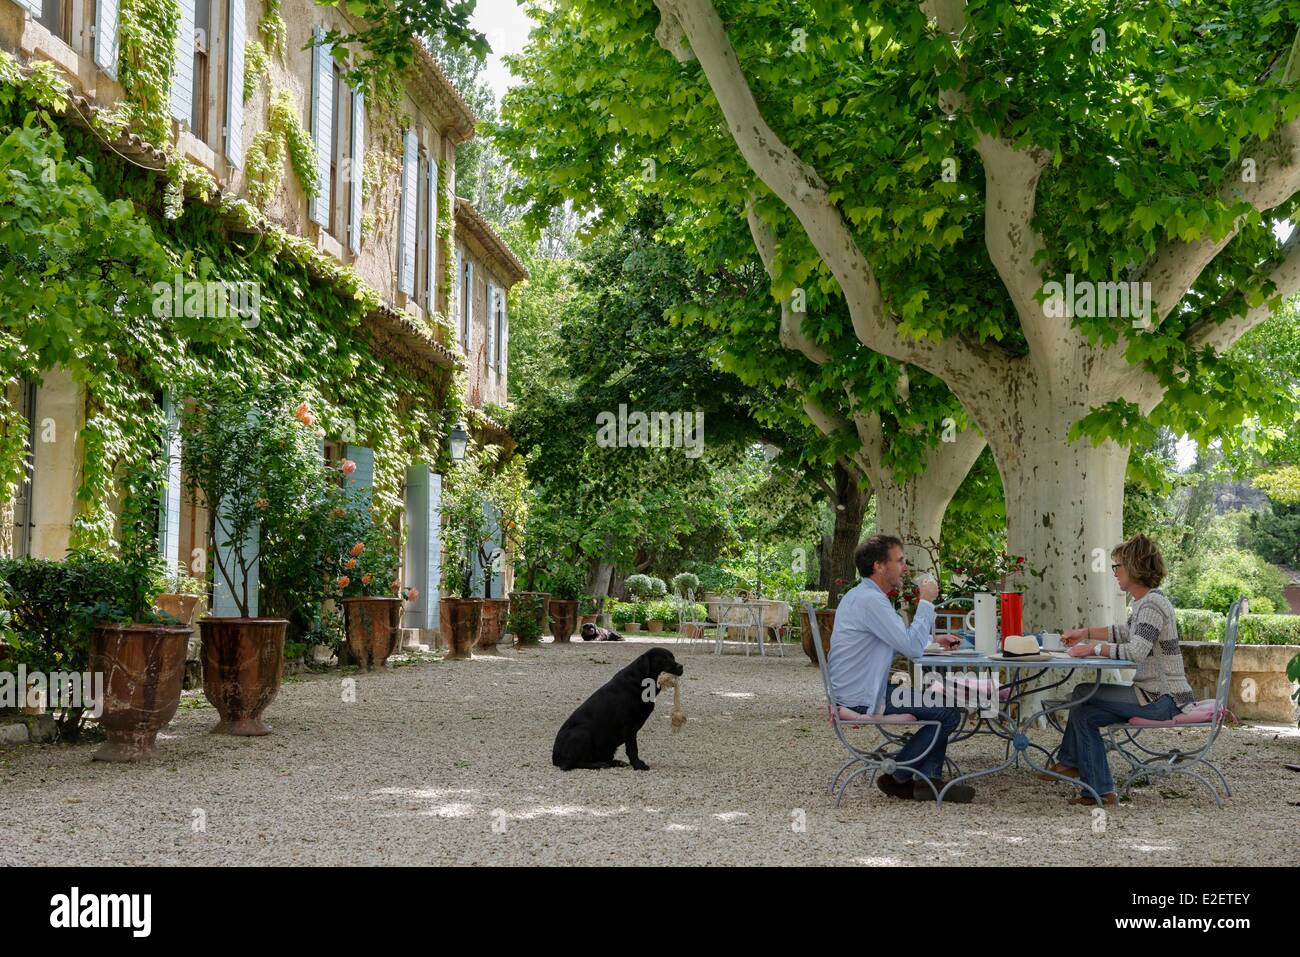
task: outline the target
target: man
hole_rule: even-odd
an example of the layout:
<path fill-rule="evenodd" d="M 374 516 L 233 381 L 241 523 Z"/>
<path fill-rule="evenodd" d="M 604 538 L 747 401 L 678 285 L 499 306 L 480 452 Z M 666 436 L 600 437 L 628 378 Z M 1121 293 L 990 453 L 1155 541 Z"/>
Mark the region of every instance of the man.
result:
<path fill-rule="evenodd" d="M 929 708 L 898 704 L 888 688 L 891 661 L 896 651 L 913 660 L 922 656 L 933 631 L 938 585 L 931 579 L 920 582 L 918 607 L 910 628 L 905 626 L 886 594 L 899 588 L 908 569 L 901 540 L 893 536 L 877 535 L 864 541 L 855 552 L 855 563 L 862 580 L 842 597 L 837 607 L 829 660 L 832 691 L 837 704 L 867 714 L 913 714 L 918 720 L 941 722 L 920 728 L 896 757 L 900 763 L 924 757 L 910 766 L 930 778 L 938 790 L 947 783 L 941 778 L 948 738 L 961 722 L 962 712 L 956 708 Z M 877 786 L 888 796 L 906 799 L 933 800 L 933 791 L 908 769 L 877 776 Z M 959 784 L 952 787 L 943 800 L 960 803 L 972 801 L 974 788 Z M 961 641 L 956 636 L 940 635 L 935 640 L 946 647 L 955 647 Z"/>

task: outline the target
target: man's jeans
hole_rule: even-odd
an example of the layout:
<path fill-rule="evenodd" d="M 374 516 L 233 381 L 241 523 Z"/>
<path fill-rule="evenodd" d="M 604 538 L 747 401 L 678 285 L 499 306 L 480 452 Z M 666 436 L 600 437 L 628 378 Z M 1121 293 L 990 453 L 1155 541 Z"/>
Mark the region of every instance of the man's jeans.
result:
<path fill-rule="evenodd" d="M 1078 769 L 1080 780 L 1094 788 L 1101 795 L 1115 790 L 1100 729 L 1108 725 L 1124 723 L 1134 716 L 1158 720 L 1170 720 L 1180 712 L 1171 695 L 1164 694 L 1149 704 L 1141 705 L 1134 686 L 1103 684 L 1084 703 L 1070 708 L 1065 732 L 1057 756 L 1057 761 Z M 1085 697 L 1092 685 L 1081 685 L 1074 690 L 1074 698 Z"/>
<path fill-rule="evenodd" d="M 959 708 L 945 708 L 900 706 L 892 700 L 895 690 L 894 686 L 889 687 L 883 714 L 911 714 L 921 721 L 939 721 L 940 726 L 923 726 L 915 731 L 910 741 L 901 749 L 895 760 L 901 763 L 911 761 L 924 753 L 924 758 L 909 766 L 932 779 L 941 778 L 948 739 L 951 733 L 961 724 L 963 713 Z M 911 770 L 901 769 L 893 776 L 900 781 L 906 781 L 914 777 Z M 908 724 L 891 725 L 891 731 L 903 732 L 908 730 Z M 864 713 L 870 713 L 873 708 L 866 706 L 851 708 Z"/>

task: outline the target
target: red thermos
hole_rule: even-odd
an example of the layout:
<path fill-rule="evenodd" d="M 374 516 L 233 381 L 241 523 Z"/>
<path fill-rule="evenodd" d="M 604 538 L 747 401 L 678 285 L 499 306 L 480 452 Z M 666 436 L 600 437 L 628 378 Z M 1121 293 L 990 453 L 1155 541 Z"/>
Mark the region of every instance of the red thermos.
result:
<path fill-rule="evenodd" d="M 1004 592 L 1000 594 L 1001 629 L 1002 643 L 1004 647 L 1006 635 L 1021 635 L 1023 626 L 1022 616 L 1023 612 L 1023 595 L 1015 592 Z"/>

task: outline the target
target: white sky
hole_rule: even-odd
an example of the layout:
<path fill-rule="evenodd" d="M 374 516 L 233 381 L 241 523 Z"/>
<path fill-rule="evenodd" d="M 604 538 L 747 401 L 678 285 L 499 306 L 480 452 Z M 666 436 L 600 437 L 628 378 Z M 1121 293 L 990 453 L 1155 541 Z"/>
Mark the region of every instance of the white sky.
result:
<path fill-rule="evenodd" d="M 514 0 L 479 0 L 471 19 L 471 25 L 485 35 L 492 49 L 484 76 L 495 92 L 498 102 L 508 87 L 515 84 L 501 60 L 501 55 L 519 52 L 526 45 L 528 33 L 534 23 L 525 13 L 523 7 Z"/>

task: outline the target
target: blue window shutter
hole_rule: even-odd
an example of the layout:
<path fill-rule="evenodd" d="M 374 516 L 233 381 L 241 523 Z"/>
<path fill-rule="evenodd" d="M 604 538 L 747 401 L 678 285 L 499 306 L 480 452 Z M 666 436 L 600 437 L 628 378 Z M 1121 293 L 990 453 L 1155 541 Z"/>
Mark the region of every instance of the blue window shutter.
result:
<path fill-rule="evenodd" d="M 441 476 L 432 472 L 427 464 L 418 463 L 408 467 L 406 487 L 407 541 L 405 585 L 418 588 L 417 601 L 407 604 L 403 627 L 433 629 L 439 627 L 439 604 L 441 537 L 440 501 L 441 497 Z"/>
<path fill-rule="evenodd" d="M 328 226 L 330 204 L 332 200 L 330 193 L 330 168 L 333 150 L 332 133 L 332 99 L 333 73 L 330 47 L 323 42 L 324 30 L 318 25 L 313 27 L 312 78 L 312 135 L 317 157 L 317 195 L 311 199 L 311 220 L 324 227 Z"/>
<path fill-rule="evenodd" d="M 466 263 L 465 300 L 465 340 L 464 347 L 467 355 L 472 355 L 474 322 L 475 263 L 471 259 Z"/>
<path fill-rule="evenodd" d="M 490 503 L 484 503 L 488 514 L 490 525 L 493 531 L 492 542 L 489 552 L 493 557 L 491 583 L 491 598 L 502 598 L 502 588 L 505 558 L 503 554 L 498 557 L 503 545 L 502 532 L 500 524 L 501 513 Z"/>
<path fill-rule="evenodd" d="M 260 539 L 260 526 L 254 525 L 243 542 L 232 542 L 224 521 L 225 505 L 219 510 L 214 523 L 216 548 L 220 562 L 230 571 L 233 580 L 231 584 L 227 583 L 219 568 L 213 570 L 213 617 L 239 617 L 241 613 L 230 585 L 241 594 L 246 582 L 250 617 L 258 616 L 258 596 L 260 561 L 259 551 Z M 240 550 L 246 556 L 252 556 L 246 580 L 242 578 L 238 562 L 233 553 Z"/>
<path fill-rule="evenodd" d="M 244 57 L 246 38 L 246 0 L 228 0 L 228 55 L 226 101 L 227 106 L 226 127 L 226 156 L 234 167 L 242 166 L 243 151 L 242 138 L 244 117 L 243 104 Z"/>
<path fill-rule="evenodd" d="M 350 212 L 349 247 L 354 256 L 360 253 L 361 237 L 363 174 L 365 139 L 364 134 L 365 113 L 363 91 L 357 90 L 353 92 L 350 156 L 349 168 L 350 172 Z"/>
<path fill-rule="evenodd" d="M 345 486 L 363 488 L 368 490 L 373 488 L 374 478 L 374 450 L 365 447 L 350 445 L 346 445 L 346 457 L 357 465 L 352 475 L 345 477 Z"/>
<path fill-rule="evenodd" d="M 168 396 L 163 398 L 163 409 L 166 420 L 164 435 L 164 445 L 167 458 L 166 481 L 159 519 L 159 549 L 170 573 L 176 572 L 180 563 L 179 544 L 181 500 L 181 443 L 178 418 L 174 404 Z"/>
<path fill-rule="evenodd" d="M 176 39 L 170 96 L 171 115 L 188 127 L 191 121 L 195 24 L 195 0 L 178 0 L 180 11 L 178 31 Z"/>
<path fill-rule="evenodd" d="M 508 368 L 508 296 L 506 290 L 502 289 L 500 293 L 501 325 L 501 338 L 498 362 L 498 373 L 504 377 Z"/>
<path fill-rule="evenodd" d="M 433 312 L 436 306 L 436 255 L 438 246 L 437 231 L 437 161 L 430 157 L 427 167 L 428 186 L 427 225 L 428 242 L 426 287 L 426 311 Z"/>
<path fill-rule="evenodd" d="M 489 278 L 487 286 L 487 293 L 488 313 L 486 317 L 486 365 L 489 370 L 493 367 L 494 359 L 495 334 L 494 327 L 496 286 Z"/>
<path fill-rule="evenodd" d="M 463 257 L 461 249 L 457 247 L 455 251 L 455 277 L 454 288 L 448 290 L 449 307 L 448 314 L 455 333 L 455 338 L 458 344 L 463 343 L 461 315 L 463 292 Z"/>
<path fill-rule="evenodd" d="M 400 292 L 411 295 L 414 289 L 418 186 L 418 143 L 414 129 L 408 128 L 405 135 L 403 163 L 401 209 L 401 219 L 398 287 Z"/>
<path fill-rule="evenodd" d="M 119 0 L 97 0 L 95 14 L 94 60 L 104 73 L 112 79 L 117 80 L 119 5 Z M 34 6 L 38 11 L 40 6 L 37 1 Z"/>

